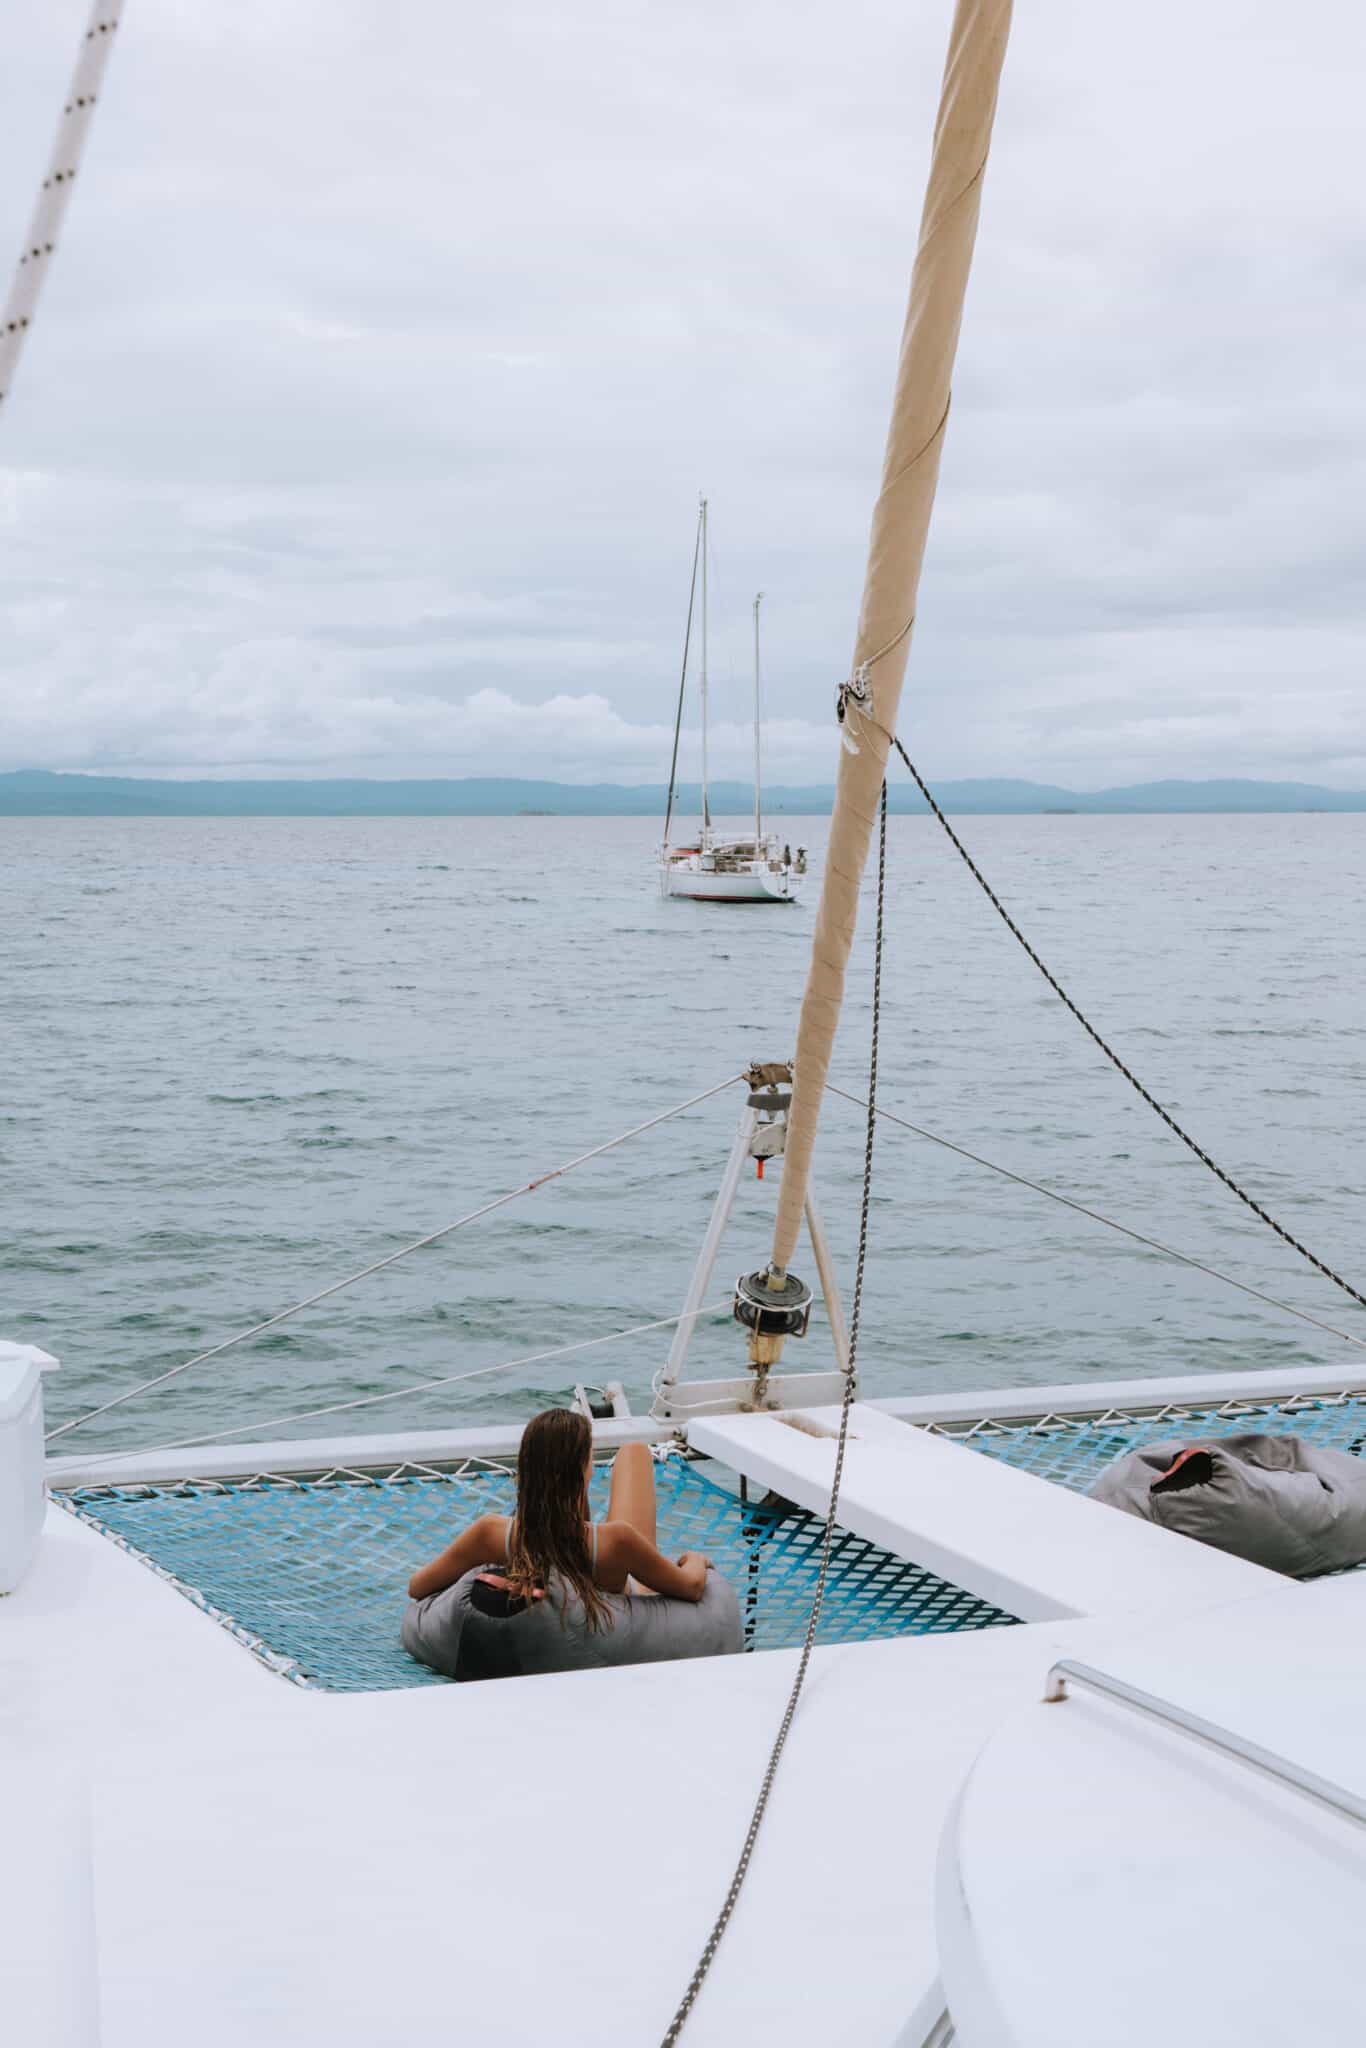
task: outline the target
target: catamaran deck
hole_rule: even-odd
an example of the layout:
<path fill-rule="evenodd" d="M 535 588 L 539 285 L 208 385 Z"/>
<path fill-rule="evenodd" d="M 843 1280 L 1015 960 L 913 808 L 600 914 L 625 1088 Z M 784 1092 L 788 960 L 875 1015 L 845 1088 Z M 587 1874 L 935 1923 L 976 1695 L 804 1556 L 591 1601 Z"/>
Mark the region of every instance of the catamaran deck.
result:
<path fill-rule="evenodd" d="M 289 1687 L 133 1559 L 54 1507 L 33 1575 L 7 1605 L 3 1644 L 8 1754 L 49 1787 L 76 1771 L 88 1787 L 102 2048 L 239 2048 L 243 2039 L 328 2041 L 339 2048 L 426 2037 L 637 2044 L 661 2033 L 725 1884 L 792 1668 L 792 1652 L 488 1685 L 335 1696 Z M 765 2039 L 890 2041 L 935 1976 L 931 1904 L 934 1847 L 953 1785 L 1010 1705 L 1035 1695 L 1051 1659 L 1080 1640 L 1075 1628 L 1048 1626 L 820 1650 L 749 1892 L 694 2020 L 699 2042 Z M 7 1925 L 23 1919 L 50 1967 L 66 1979 L 92 1970 L 91 1939 L 63 1883 L 35 1896 L 37 1859 L 15 1845 L 4 1861 Z"/>
<path fill-rule="evenodd" d="M 3 1869 L 0 1925 L 51 2013 L 54 1984 L 72 2008 L 64 2042 L 147 2048 L 295 2038 L 358 2047 L 454 2030 L 460 2038 L 638 2044 L 662 2032 L 725 1886 L 792 1672 L 793 1651 L 485 1685 L 328 1693 L 287 1683 L 164 1576 L 55 1503 L 30 1577 L 4 1604 L 5 1810 L 19 1819 Z M 1064 1655 L 1146 1669 L 1147 1645 L 1185 1639 L 1164 1677 L 1214 1683 L 1198 1656 L 1205 1625 L 1312 1593 L 871 1407 L 856 1409 L 840 1521 L 853 1536 L 1021 1622 L 818 1649 L 753 1873 L 688 2032 L 700 2042 L 898 2042 L 921 2048 L 937 2000 L 936 1856 L 958 1788 L 994 1730 L 1029 1725 L 1052 1664 Z M 1359 1429 L 1352 1379 L 1332 1370 L 1222 1390 L 1206 1382 L 1103 1390 L 1109 1428 L 1211 1413 L 1192 1386 L 1233 1405 L 1226 1428 L 1256 1399 L 1264 1425 Z M 829 1416 L 812 1409 L 786 1419 L 738 1415 L 691 1425 L 692 1440 L 792 1503 L 818 1505 L 833 1451 Z M 1017 1429 L 1023 1454 L 1059 1428 L 1094 1429 L 1096 1417 L 1010 1414 L 1024 1396 L 977 1402 L 976 1427 Z M 1366 1574 L 1352 1574 L 1336 1599 L 1366 1620 Z M 916 1418 L 934 1429 L 975 1425 L 949 1402 Z M 100 2032 L 80 2031 L 97 1998 Z"/>
<path fill-rule="evenodd" d="M 1214 1598 L 1231 1569 L 1229 1560 L 1068 1500 L 1125 1451 L 1167 1437 L 1253 1427 L 1356 1450 L 1366 1439 L 1366 1399 L 1336 1367 L 1275 1377 L 1253 1374 L 1096 1387 L 1080 1399 L 1075 1387 L 859 1404 L 819 1639 L 826 1644 L 1004 1626 L 1018 1620 L 1124 1610 L 1123 1557 L 1140 1559 L 1131 1600 L 1168 1602 L 1178 1577 Z M 149 1454 L 137 1459 L 68 1456 L 51 1461 L 51 1481 L 69 1510 L 151 1564 L 279 1672 L 301 1684 L 342 1692 L 447 1683 L 408 1657 L 397 1636 L 409 1572 L 481 1512 L 509 1512 L 514 1491 L 506 1459 L 517 1432 L 489 1430 Z M 704 1550 L 740 1591 L 747 1650 L 800 1644 L 817 1576 L 838 1413 L 815 1408 L 792 1417 L 735 1415 L 690 1423 L 689 1443 L 714 1463 L 669 1456 L 657 1469 L 662 1546 Z M 1021 1532 L 1005 1554 L 999 1532 L 1008 1511 Z M 599 1468 L 594 1511 L 606 1508 L 606 1469 Z M 959 1446 L 986 1453 L 991 1465 L 956 1455 Z M 1154 1584 L 1151 1559 L 1168 1557 Z M 753 1483 L 741 1498 L 733 1475 Z"/>

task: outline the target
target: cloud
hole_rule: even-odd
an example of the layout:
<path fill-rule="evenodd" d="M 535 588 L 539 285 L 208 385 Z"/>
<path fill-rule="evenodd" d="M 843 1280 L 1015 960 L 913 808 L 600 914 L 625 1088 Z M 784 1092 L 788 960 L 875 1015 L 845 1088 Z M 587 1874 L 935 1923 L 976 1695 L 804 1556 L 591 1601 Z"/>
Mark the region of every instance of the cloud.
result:
<path fill-rule="evenodd" d="M 144 0 L 125 20 L 64 244 L 0 433 L 0 764 L 238 772 L 505 773 L 658 781 L 666 771 L 697 488 L 712 494 L 717 557 L 712 587 L 717 772 L 745 769 L 750 595 L 764 588 L 771 778 L 828 781 L 836 761 L 828 706 L 847 659 L 949 11 L 852 0 L 834 14 L 703 0 L 690 9 L 526 6 L 472 17 L 417 0 L 386 7 L 248 0 L 225 16 Z M 1014 773 L 1093 785 L 1161 774 L 1252 773 L 1360 783 L 1366 521 L 1365 269 L 1355 216 L 1366 17 L 1344 0 L 1308 0 L 1288 19 L 1229 0 L 1156 0 L 1138 16 L 1045 0 L 1016 17 L 902 727 L 935 775 Z M 0 247 L 16 247 L 83 17 L 76 0 L 57 0 L 13 25 Z"/>

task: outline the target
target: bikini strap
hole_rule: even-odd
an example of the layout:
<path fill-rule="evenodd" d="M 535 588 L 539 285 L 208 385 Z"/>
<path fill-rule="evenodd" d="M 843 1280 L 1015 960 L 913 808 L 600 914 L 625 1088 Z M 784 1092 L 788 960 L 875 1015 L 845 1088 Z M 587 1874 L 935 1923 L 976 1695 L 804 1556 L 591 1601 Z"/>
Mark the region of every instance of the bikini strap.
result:
<path fill-rule="evenodd" d="M 591 1523 L 591 1566 L 592 1570 L 596 1575 L 597 1565 L 599 1524 Z"/>

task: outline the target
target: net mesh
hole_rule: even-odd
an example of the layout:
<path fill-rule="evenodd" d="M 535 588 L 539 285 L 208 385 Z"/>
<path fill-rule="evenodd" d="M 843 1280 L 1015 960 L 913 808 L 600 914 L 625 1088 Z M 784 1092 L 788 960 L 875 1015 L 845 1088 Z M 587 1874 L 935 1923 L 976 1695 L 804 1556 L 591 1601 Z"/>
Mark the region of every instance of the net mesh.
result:
<path fill-rule="evenodd" d="M 477 1515 L 512 1511 L 514 1480 L 504 1468 L 467 1465 L 453 1471 L 407 1466 L 386 1473 L 336 1472 L 301 1481 L 270 1475 L 229 1483 L 186 1481 L 173 1485 L 85 1486 L 60 1495 L 64 1505 L 151 1565 L 273 1668 L 300 1686 L 350 1693 L 448 1682 L 409 1659 L 398 1637 L 406 1579 Z M 739 1593 L 748 1650 L 795 1646 L 803 1637 L 819 1566 L 824 1523 L 789 1504 L 746 1503 L 688 1459 L 673 1456 L 656 1465 L 660 1547 L 668 1553 L 703 1550 Z M 819 1642 L 829 1644 L 1010 1625 L 1015 1618 L 943 1579 L 843 1530 L 836 1530 Z M 592 1504 L 596 1518 L 607 1510 L 608 1470 L 602 1466 L 593 1479 Z"/>
<path fill-rule="evenodd" d="M 968 1423 L 935 1425 L 935 1431 L 996 1459 L 1077 1491 L 1085 1491 L 1105 1467 L 1128 1452 L 1156 1442 L 1206 1439 L 1244 1431 L 1299 1435 L 1312 1442 L 1360 1456 L 1366 1447 L 1366 1392 L 1347 1393 L 1168 1407 L 1146 1413 L 1114 1410 L 1086 1415 L 1052 1415 L 1024 1421 L 986 1417 Z"/>

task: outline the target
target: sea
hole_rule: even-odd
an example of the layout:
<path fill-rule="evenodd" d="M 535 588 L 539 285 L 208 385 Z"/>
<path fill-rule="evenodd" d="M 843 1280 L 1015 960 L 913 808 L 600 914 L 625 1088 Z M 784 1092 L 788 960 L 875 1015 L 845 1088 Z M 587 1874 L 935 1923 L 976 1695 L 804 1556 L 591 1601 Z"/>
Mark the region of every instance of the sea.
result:
<path fill-rule="evenodd" d="M 40 1344 L 62 1361 L 47 1385 L 50 1422 L 66 1423 L 741 1071 L 792 1051 L 829 822 L 786 815 L 773 821 L 811 863 L 803 905 L 719 906 L 660 900 L 649 818 L 2 819 L 0 1337 Z M 1277 1240 L 1179 1143 L 1100 1055 L 1012 939 L 930 817 L 890 819 L 879 1100 L 959 1152 L 886 1121 L 876 1139 L 859 1371 L 871 1395 L 1329 1363 L 1366 1335 L 1366 1314 Z M 972 817 L 957 823 L 998 893 L 1075 1001 L 1200 1144 L 1326 1262 L 1366 1288 L 1366 816 Z M 391 1430 L 522 1418 L 584 1383 L 620 1380 L 639 1411 L 669 1350 L 670 1329 L 598 1342 L 679 1312 L 744 1097 L 738 1084 L 64 1436 L 64 1451 Z M 779 1173 L 746 1175 L 686 1371 L 708 1377 L 742 1370 L 742 1342 L 724 1304 L 736 1275 L 766 1260 Z M 814 1171 L 848 1306 L 865 1135 L 860 1110 L 828 1098 Z M 866 1093 L 873 971 L 867 883 L 833 1075 L 853 1095 Z M 1278 1299 L 1279 1309 L 1051 1198 L 1046 1189 Z M 828 1365 L 828 1332 L 819 1314 L 793 1368 Z"/>

